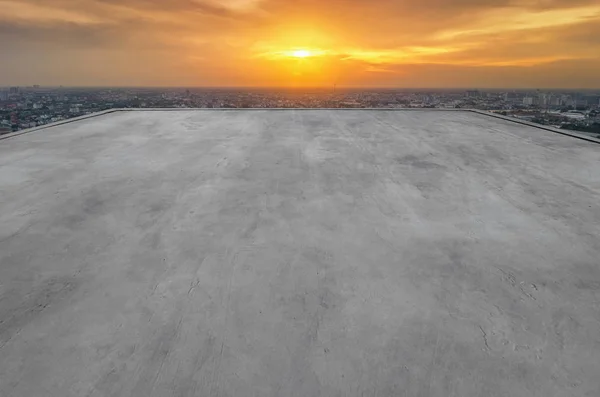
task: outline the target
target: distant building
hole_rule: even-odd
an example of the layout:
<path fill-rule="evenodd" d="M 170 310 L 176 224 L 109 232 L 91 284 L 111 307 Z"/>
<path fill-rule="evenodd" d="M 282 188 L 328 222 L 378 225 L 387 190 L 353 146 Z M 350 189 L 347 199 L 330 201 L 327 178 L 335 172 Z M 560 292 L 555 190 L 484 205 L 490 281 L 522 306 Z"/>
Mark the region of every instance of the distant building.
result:
<path fill-rule="evenodd" d="M 574 101 L 570 95 L 562 95 L 561 98 L 561 105 L 569 107 L 574 105 Z"/>
<path fill-rule="evenodd" d="M 11 124 L 13 128 L 14 131 L 15 129 L 15 125 L 17 130 L 18 128 L 19 120 L 17 112 L 12 112 L 11 115 Z"/>
<path fill-rule="evenodd" d="M 9 95 L 8 91 L 0 91 L 0 101 L 6 101 L 8 99 L 8 95 Z"/>
<path fill-rule="evenodd" d="M 539 99 L 536 97 L 528 96 L 524 98 L 523 99 L 523 104 L 527 106 L 537 105 L 539 103 Z"/>
<path fill-rule="evenodd" d="M 551 97 L 548 104 L 552 106 L 560 106 L 562 103 L 561 98 L 557 97 L 558 96 L 554 96 L 552 97 Z"/>
<path fill-rule="evenodd" d="M 584 96 L 580 99 L 587 101 L 587 105 L 590 106 L 597 106 L 600 102 L 600 95 L 586 95 L 588 96 Z"/>
<path fill-rule="evenodd" d="M 520 96 L 518 93 L 514 92 L 506 92 L 504 95 L 504 100 L 507 102 L 516 102 L 520 100 Z"/>
<path fill-rule="evenodd" d="M 18 94 L 20 90 L 19 87 L 10 87 L 9 92 L 11 94 Z"/>
<path fill-rule="evenodd" d="M 581 113 L 570 112 L 568 113 L 563 114 L 563 117 L 565 117 L 571 120 L 577 120 L 582 121 L 580 120 L 585 120 L 586 116 L 585 115 Z"/>
<path fill-rule="evenodd" d="M 466 92 L 466 96 L 469 98 L 479 98 L 480 96 L 480 92 L 477 90 L 469 90 Z"/>

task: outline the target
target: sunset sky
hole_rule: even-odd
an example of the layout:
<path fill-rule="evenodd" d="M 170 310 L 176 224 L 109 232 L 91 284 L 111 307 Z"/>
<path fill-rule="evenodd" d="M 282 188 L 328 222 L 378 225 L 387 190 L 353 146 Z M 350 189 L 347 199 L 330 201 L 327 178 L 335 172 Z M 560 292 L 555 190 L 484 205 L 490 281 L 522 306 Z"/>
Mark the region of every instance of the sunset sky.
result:
<path fill-rule="evenodd" d="M 600 0 L 590 0 L 0 0 L 0 85 L 159 86 L 329 86 L 414 87 L 600 88 Z"/>

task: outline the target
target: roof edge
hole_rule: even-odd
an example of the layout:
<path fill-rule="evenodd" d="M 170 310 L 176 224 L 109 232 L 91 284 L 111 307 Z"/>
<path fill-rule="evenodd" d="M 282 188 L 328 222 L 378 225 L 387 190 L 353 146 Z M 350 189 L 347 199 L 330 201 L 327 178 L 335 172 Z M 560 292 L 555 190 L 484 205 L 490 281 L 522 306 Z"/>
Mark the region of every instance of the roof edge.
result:
<path fill-rule="evenodd" d="M 514 118 L 483 110 L 462 108 L 115 108 L 86 115 L 51 123 L 41 126 L 10 133 L 0 136 L 0 141 L 33 132 L 83 120 L 116 112 L 135 111 L 238 111 L 242 110 L 247 111 L 262 111 L 266 110 L 270 111 L 299 110 L 299 111 L 320 110 L 353 111 L 439 111 L 470 112 L 492 117 L 527 126 L 544 130 L 598 144 L 600 144 L 600 139 L 578 133 L 573 131 L 560 129 L 548 126 Z"/>
<path fill-rule="evenodd" d="M 115 109 L 111 109 L 93 113 L 82 116 L 76 117 L 55 122 L 36 127 L 31 128 L 22 130 L 15 132 L 10 133 L 0 136 L 0 141 L 33 132 L 61 125 L 79 121 L 86 119 L 103 115 L 116 112 L 123 110 L 116 108 Z"/>
<path fill-rule="evenodd" d="M 531 122 L 502 115 L 490 112 L 474 109 L 468 109 L 468 111 L 475 113 L 484 115 L 528 126 L 553 132 L 559 134 L 583 140 L 595 143 L 600 144 L 600 139 L 578 133 L 574 131 L 560 129 L 549 126 Z"/>

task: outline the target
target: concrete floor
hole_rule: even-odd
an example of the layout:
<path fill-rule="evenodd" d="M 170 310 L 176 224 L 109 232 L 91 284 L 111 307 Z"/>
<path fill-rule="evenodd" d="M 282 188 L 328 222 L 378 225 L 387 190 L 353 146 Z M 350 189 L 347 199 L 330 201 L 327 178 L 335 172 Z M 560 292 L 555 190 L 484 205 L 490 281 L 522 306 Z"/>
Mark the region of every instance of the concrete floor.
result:
<path fill-rule="evenodd" d="M 120 112 L 10 138 L 0 143 L 0 396 L 113 396 L 442 396 L 599 396 L 600 387 L 600 145 L 477 114 L 465 112 L 291 111 L 220 111 Z"/>

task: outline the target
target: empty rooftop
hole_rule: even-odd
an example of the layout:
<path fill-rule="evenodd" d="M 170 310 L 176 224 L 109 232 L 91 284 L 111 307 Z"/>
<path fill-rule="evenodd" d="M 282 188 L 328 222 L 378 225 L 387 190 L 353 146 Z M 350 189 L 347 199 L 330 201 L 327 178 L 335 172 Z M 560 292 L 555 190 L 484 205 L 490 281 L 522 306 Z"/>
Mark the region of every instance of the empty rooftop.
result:
<path fill-rule="evenodd" d="M 164 396 L 599 396 L 600 387 L 600 150 L 598 144 L 472 112 L 452 111 L 275 110 L 193 111 L 120 111 L 0 140 L 0 395 L 29 397 Z"/>

